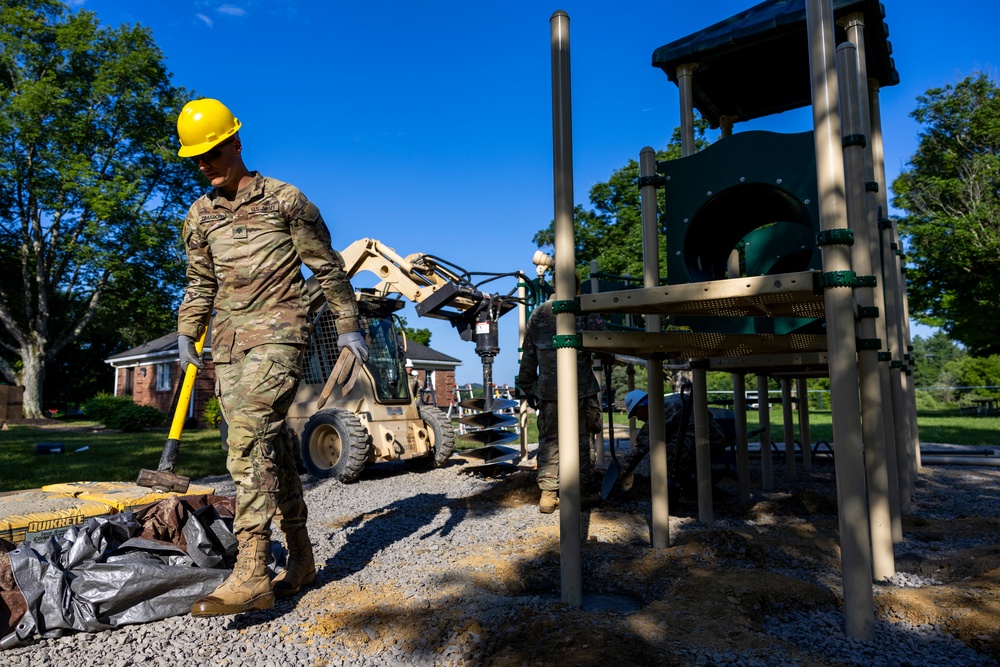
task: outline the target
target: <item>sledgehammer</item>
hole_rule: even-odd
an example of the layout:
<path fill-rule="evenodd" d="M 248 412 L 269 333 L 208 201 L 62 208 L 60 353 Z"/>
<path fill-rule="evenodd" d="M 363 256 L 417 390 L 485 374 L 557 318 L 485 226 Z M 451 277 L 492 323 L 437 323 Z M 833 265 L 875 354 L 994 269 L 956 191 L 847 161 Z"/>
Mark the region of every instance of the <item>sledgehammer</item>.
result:
<path fill-rule="evenodd" d="M 180 386 L 176 405 L 170 430 L 156 471 L 141 469 L 136 484 L 163 492 L 169 491 L 183 493 L 189 488 L 190 478 L 172 473 L 179 450 L 180 440 L 198 369 L 192 364 L 188 364 L 183 381 Z M 207 327 L 195 344 L 195 353 L 201 356 L 207 333 Z"/>

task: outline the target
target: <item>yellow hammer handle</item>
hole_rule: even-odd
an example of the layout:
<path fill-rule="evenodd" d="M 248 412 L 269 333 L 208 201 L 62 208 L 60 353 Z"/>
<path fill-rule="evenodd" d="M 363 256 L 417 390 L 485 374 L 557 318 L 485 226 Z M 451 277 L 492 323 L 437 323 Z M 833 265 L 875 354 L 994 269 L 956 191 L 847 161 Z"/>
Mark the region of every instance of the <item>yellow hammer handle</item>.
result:
<path fill-rule="evenodd" d="M 187 367 L 168 437 L 171 440 L 179 440 L 187 415 L 189 402 L 193 391 L 198 368 L 191 363 Z M 208 327 L 207 326 L 200 337 L 195 343 L 195 354 L 201 355 L 207 335 Z"/>

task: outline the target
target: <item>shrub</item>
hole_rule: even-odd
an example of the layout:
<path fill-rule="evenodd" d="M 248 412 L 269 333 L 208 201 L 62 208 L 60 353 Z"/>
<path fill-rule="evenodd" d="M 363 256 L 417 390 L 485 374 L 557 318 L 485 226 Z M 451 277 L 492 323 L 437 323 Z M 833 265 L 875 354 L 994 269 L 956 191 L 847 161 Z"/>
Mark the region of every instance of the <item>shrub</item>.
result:
<path fill-rule="evenodd" d="M 99 422 L 107 426 L 109 421 L 116 413 L 125 408 L 134 404 L 130 397 L 123 396 L 115 396 L 102 392 L 83 404 L 82 410 L 88 418 Z"/>
<path fill-rule="evenodd" d="M 148 428 L 164 426 L 165 420 L 165 415 L 157 409 L 150 406 L 142 406 L 130 402 L 112 415 L 105 423 L 109 428 L 117 429 L 127 432 L 135 432 Z"/>
<path fill-rule="evenodd" d="M 202 415 L 203 420 L 213 427 L 218 428 L 222 420 L 222 415 L 218 399 L 217 397 L 211 397 L 206 403 Z"/>
<path fill-rule="evenodd" d="M 939 397 L 934 395 L 936 392 L 926 391 L 915 391 L 915 402 L 917 410 L 940 410 L 947 406 L 948 401 L 942 402 Z"/>
<path fill-rule="evenodd" d="M 157 409 L 149 406 L 141 406 L 134 403 L 130 397 L 122 396 L 114 396 L 103 392 L 98 394 L 83 405 L 83 412 L 87 417 L 103 424 L 109 428 L 133 432 L 147 428 L 164 426 L 165 421 L 165 415 Z"/>

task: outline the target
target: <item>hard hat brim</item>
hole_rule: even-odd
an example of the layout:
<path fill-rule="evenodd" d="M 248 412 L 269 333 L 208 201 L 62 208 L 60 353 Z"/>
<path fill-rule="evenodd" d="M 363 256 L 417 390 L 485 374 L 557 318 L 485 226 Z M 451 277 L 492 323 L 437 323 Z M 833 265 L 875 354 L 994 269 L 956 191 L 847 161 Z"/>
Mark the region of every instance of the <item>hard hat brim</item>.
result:
<path fill-rule="evenodd" d="M 634 417 L 637 410 L 640 408 L 648 405 L 648 397 L 645 397 L 639 401 L 628 411 L 627 416 L 630 419 Z"/>
<path fill-rule="evenodd" d="M 216 146 L 225 141 L 237 133 L 241 126 L 241 124 L 237 119 L 233 128 L 222 136 L 216 139 L 189 146 L 182 145 L 178 152 L 178 156 L 185 158 L 195 157 L 206 153 Z"/>

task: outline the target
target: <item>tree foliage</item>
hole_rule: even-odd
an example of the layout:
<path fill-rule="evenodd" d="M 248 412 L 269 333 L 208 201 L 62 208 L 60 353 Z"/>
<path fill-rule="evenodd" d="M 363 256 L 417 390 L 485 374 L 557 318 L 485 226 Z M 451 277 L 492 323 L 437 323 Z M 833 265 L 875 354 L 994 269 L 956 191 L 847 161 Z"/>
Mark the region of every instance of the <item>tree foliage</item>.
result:
<path fill-rule="evenodd" d="M 949 363 L 967 356 L 965 351 L 951 340 L 944 332 L 938 331 L 927 339 L 917 336 L 913 339 L 913 350 L 911 354 L 914 362 L 913 378 L 915 388 L 926 388 L 934 386 L 948 386 L 954 383 L 954 377 L 943 377 L 942 372 Z"/>
<path fill-rule="evenodd" d="M 963 356 L 946 364 L 942 370 L 942 374 L 946 373 L 954 379 L 954 385 L 961 387 L 976 387 L 970 394 L 974 396 L 991 397 L 1000 397 L 1000 354 L 980 357 Z"/>
<path fill-rule="evenodd" d="M 900 234 L 905 241 L 908 260 L 908 292 L 910 312 L 921 322 L 941 327 L 951 338 L 963 344 L 973 356 L 1000 352 L 1000 323 L 995 316 L 995 306 L 1000 289 L 1000 273 L 993 268 L 1000 253 L 1000 87 L 983 72 L 955 84 L 929 90 L 918 98 L 918 106 L 911 115 L 923 126 L 917 151 L 893 184 L 893 205 L 907 213 L 899 221 Z"/>
<path fill-rule="evenodd" d="M 615 275 L 629 275 L 639 278 L 643 277 L 641 211 L 638 181 L 639 177 L 639 164 L 631 158 L 626 165 L 614 171 L 608 181 L 595 184 L 590 191 L 591 210 L 577 204 L 574 215 L 575 258 L 582 277 L 589 276 L 590 262 L 597 259 L 599 271 Z M 681 129 L 676 127 L 667 148 L 655 154 L 659 162 L 681 158 Z M 548 227 L 536 233 L 533 239 L 537 246 L 548 251 L 554 250 L 555 240 L 554 221 Z M 708 145 L 705 135 L 708 128 L 708 122 L 698 117 L 695 124 L 697 149 L 700 150 Z M 661 269 L 666 270 L 666 238 L 662 231 L 657 238 Z M 658 210 L 663 210 L 663 191 L 658 193 Z"/>
<path fill-rule="evenodd" d="M 421 344 L 427 346 L 431 345 L 430 344 L 432 333 L 429 329 L 423 328 L 413 328 L 409 326 L 405 318 L 399 316 L 399 321 L 402 329 L 407 339 Z"/>
<path fill-rule="evenodd" d="M 7 381 L 25 385 L 25 416 L 40 416 L 47 365 L 78 340 L 99 315 L 104 315 L 102 338 L 120 335 L 127 345 L 163 332 L 184 266 L 178 231 L 188 205 L 201 189 L 197 169 L 175 155 L 174 119 L 189 94 L 173 85 L 149 30 L 138 26 L 102 27 L 90 12 L 72 13 L 56 0 L 0 0 L 0 221 L 5 269 L 0 275 L 0 371 Z"/>

